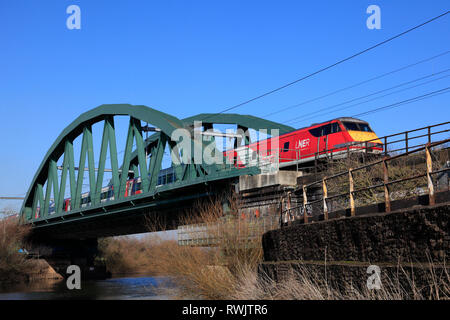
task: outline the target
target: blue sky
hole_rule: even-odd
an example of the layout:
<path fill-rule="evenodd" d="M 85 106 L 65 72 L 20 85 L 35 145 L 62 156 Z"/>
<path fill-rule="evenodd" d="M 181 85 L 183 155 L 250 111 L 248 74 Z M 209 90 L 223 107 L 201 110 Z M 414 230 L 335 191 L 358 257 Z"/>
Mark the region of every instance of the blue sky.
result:
<path fill-rule="evenodd" d="M 0 195 L 24 195 L 45 153 L 63 129 L 80 114 L 101 104 L 112 103 L 144 104 L 181 118 L 203 112 L 217 112 L 313 72 L 449 10 L 450 3 L 444 0 L 426 1 L 233 1 L 77 1 L 49 0 L 45 1 L 1 0 L 0 5 L 0 137 Z M 238 113 L 262 116 L 436 55 L 450 50 L 450 15 L 447 16 L 352 60 L 267 97 L 233 110 Z M 334 113 L 323 113 L 313 119 L 303 120 L 302 115 L 450 68 L 450 53 L 430 61 L 341 93 L 272 115 L 268 119 L 284 123 L 297 116 L 301 121 L 288 124 L 298 127 L 340 116 L 348 116 L 449 86 L 449 76 L 427 84 Z M 364 117 L 380 136 L 448 120 L 450 93 Z M 76 3 L 81 9 L 81 30 L 69 30 L 66 26 L 66 7 Z M 366 26 L 366 7 L 376 3 L 381 9 L 381 30 L 369 30 Z M 0 201 L 0 209 L 6 206 L 20 207 L 20 203 Z"/>

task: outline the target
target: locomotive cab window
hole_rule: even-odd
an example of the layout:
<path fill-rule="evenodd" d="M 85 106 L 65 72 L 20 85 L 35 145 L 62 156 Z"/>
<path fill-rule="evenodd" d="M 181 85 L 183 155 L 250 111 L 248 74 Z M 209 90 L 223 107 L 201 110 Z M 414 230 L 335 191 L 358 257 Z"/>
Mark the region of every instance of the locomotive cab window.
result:
<path fill-rule="evenodd" d="M 285 152 L 289 151 L 289 142 L 285 142 L 283 148 L 283 150 L 281 151 Z"/>
<path fill-rule="evenodd" d="M 341 130 L 338 123 L 336 122 L 334 123 L 328 124 L 312 129 L 309 130 L 310 134 L 314 136 L 315 137 L 319 137 L 324 136 L 335 133 L 340 132 Z"/>
<path fill-rule="evenodd" d="M 369 132 L 373 132 L 369 126 L 369 125 L 365 123 L 361 123 L 344 121 L 343 123 L 346 129 L 350 131 L 360 131 Z"/>
<path fill-rule="evenodd" d="M 332 128 L 332 132 L 330 133 L 337 133 L 341 131 L 341 129 L 338 122 L 335 122 L 331 124 Z"/>
<path fill-rule="evenodd" d="M 322 127 L 316 127 L 318 128 L 311 129 L 309 130 L 310 134 L 314 136 L 315 137 L 320 137 L 322 132 Z"/>
<path fill-rule="evenodd" d="M 324 136 L 328 135 L 332 133 L 332 124 L 328 124 L 321 127 L 323 128 L 322 131 L 322 136 Z"/>
<path fill-rule="evenodd" d="M 369 126 L 368 124 L 361 123 L 359 124 L 360 130 L 360 131 L 369 132 L 373 132 Z"/>

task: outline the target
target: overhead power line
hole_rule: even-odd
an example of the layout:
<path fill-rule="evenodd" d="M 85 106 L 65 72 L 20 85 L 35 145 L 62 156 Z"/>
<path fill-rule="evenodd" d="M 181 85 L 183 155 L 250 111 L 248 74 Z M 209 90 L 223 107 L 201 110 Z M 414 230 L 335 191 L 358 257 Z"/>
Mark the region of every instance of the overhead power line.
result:
<path fill-rule="evenodd" d="M 447 11 L 443 13 L 409 29 L 398 34 L 361 51 L 341 60 L 338 61 L 328 66 L 322 68 L 314 72 L 295 80 L 288 83 L 277 88 L 264 93 L 255 97 L 233 106 L 227 108 L 218 113 L 219 114 L 226 112 L 244 105 L 267 96 L 295 84 L 334 67 L 354 58 L 376 48 L 394 40 L 419 28 L 447 15 L 450 11 Z M 211 115 L 204 118 L 203 120 L 213 116 Z"/>
<path fill-rule="evenodd" d="M 431 80 L 420 83 L 416 85 L 411 86 L 398 90 L 367 100 L 354 104 L 340 108 L 336 109 L 336 107 L 344 105 L 353 102 L 376 95 L 397 88 L 432 77 L 436 76 L 443 73 L 450 71 L 450 68 L 444 70 L 424 76 L 384 89 L 362 96 L 345 101 L 334 105 L 323 108 L 313 112 L 308 113 L 304 115 L 292 118 L 285 122 L 286 124 L 290 124 L 302 122 L 322 115 L 323 114 L 328 114 L 331 112 L 335 112 L 340 111 L 372 101 L 394 94 L 398 93 L 414 88 L 428 84 L 432 82 L 440 80 L 448 77 L 450 75 L 447 75 Z"/>
<path fill-rule="evenodd" d="M 405 91 L 414 88 L 434 82 L 449 77 L 450 75 L 447 75 L 431 80 L 412 86 L 386 94 L 381 96 L 377 97 L 355 104 L 341 108 L 331 111 L 332 113 L 343 110 L 348 109 L 352 107 L 359 106 L 366 103 L 383 98 L 390 95 Z M 321 115 L 315 115 L 301 121 L 298 121 L 297 123 L 319 117 Z"/>
<path fill-rule="evenodd" d="M 368 79 L 349 86 L 345 87 L 323 95 L 315 98 L 304 101 L 303 102 L 288 106 L 273 112 L 266 114 L 262 116 L 263 118 L 277 114 L 309 103 L 314 102 L 319 100 L 336 94 L 359 86 L 382 78 L 418 65 L 427 62 L 445 55 L 450 53 L 450 50 L 448 50 L 439 54 L 426 59 L 421 60 L 416 62 L 388 72 L 382 74 Z"/>
<path fill-rule="evenodd" d="M 353 117 L 359 117 L 370 114 L 397 107 L 403 105 L 411 103 L 442 94 L 448 93 L 450 89 L 450 87 L 448 87 L 438 90 L 422 95 L 418 96 L 388 105 L 385 106 L 372 109 L 365 112 L 360 113 L 350 116 Z"/>

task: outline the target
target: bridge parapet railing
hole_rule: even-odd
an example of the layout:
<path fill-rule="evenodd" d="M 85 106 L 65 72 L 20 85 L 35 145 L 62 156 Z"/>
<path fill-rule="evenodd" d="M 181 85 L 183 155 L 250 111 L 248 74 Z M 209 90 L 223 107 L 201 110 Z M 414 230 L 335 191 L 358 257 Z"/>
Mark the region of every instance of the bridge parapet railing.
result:
<path fill-rule="evenodd" d="M 450 138 L 436 142 L 428 143 L 423 146 L 403 153 L 391 156 L 386 156 L 378 160 L 327 176 L 319 180 L 301 186 L 298 190 L 302 195 L 302 205 L 290 208 L 281 212 L 281 218 L 283 222 L 287 222 L 300 219 L 307 223 L 312 216 L 318 213 L 323 215 L 323 220 L 328 220 L 330 212 L 346 209 L 350 209 L 350 216 L 355 216 L 356 207 L 383 202 L 387 213 L 391 211 L 391 202 L 395 200 L 406 199 L 412 196 L 428 195 L 430 205 L 434 205 L 436 201 L 436 191 L 449 191 L 449 177 L 450 165 L 449 150 Z"/>

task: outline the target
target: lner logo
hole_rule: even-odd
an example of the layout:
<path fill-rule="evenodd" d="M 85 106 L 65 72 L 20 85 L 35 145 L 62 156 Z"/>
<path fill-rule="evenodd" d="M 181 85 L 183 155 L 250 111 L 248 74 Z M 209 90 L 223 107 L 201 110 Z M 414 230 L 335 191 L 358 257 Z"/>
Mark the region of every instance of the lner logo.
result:
<path fill-rule="evenodd" d="M 295 144 L 296 149 L 303 149 L 307 147 L 309 147 L 310 141 L 310 139 L 308 138 L 306 139 L 300 140 L 296 142 L 296 146 Z"/>

